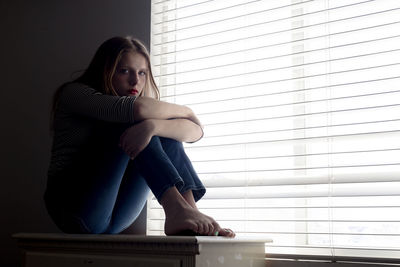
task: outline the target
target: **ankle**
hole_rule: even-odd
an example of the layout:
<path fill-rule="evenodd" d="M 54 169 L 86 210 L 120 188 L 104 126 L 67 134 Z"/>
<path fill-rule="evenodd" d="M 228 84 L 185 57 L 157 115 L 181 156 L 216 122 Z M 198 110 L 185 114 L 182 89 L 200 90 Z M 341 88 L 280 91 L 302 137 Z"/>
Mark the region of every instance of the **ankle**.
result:
<path fill-rule="evenodd" d="M 190 206 L 195 209 L 198 210 L 193 194 L 192 190 L 189 190 L 183 193 L 182 194 L 183 197 Z"/>
<path fill-rule="evenodd" d="M 163 208 L 166 215 L 167 216 L 171 214 L 174 214 L 182 210 L 183 210 L 187 209 L 191 207 L 179 192 L 176 187 L 172 187 L 168 189 L 167 189 L 163 195 L 160 201 L 160 203 Z"/>

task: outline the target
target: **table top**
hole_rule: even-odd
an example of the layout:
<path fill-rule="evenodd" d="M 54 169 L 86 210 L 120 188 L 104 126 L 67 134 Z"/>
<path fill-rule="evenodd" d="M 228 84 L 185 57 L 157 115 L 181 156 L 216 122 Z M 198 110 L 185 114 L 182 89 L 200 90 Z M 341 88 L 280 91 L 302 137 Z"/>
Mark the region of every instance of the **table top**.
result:
<path fill-rule="evenodd" d="M 271 243 L 272 239 L 264 236 L 254 237 L 238 236 L 234 238 L 229 238 L 217 236 L 152 236 L 140 235 L 118 234 L 74 234 L 52 233 L 18 233 L 13 235 L 13 237 L 19 240 L 42 241 L 68 241 L 75 242 L 73 241 L 82 242 L 104 242 L 133 243 L 185 243 L 199 244 L 202 243 Z"/>

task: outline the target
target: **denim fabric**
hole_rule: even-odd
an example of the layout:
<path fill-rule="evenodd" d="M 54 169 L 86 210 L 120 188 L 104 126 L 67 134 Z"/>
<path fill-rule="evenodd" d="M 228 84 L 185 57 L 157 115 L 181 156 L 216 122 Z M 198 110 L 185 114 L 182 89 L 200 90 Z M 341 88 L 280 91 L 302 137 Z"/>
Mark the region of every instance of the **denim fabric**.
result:
<path fill-rule="evenodd" d="M 140 213 L 146 202 L 150 189 L 159 201 L 166 190 L 175 185 L 181 193 L 192 189 L 196 202 L 204 195 L 205 190 L 184 150 L 182 143 L 171 139 L 154 136 L 147 147 L 132 161 L 118 146 L 119 136 L 127 126 L 117 129 L 119 127 L 97 129 L 95 134 L 70 166 L 60 174 L 53 177 L 49 177 L 44 198 L 48 212 L 57 226 L 65 233 L 119 233 L 131 225 Z"/>

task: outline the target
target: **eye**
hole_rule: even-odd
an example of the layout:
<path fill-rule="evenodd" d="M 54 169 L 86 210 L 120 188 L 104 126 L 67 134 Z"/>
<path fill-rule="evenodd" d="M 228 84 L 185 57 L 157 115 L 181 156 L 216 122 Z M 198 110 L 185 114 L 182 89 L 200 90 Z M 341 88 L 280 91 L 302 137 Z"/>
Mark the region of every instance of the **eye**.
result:
<path fill-rule="evenodd" d="M 145 71 L 141 71 L 140 70 L 139 75 L 144 76 L 146 75 L 146 72 Z"/>
<path fill-rule="evenodd" d="M 120 68 L 122 69 L 118 69 L 118 73 L 123 74 L 128 74 L 129 72 L 130 71 L 126 68 Z"/>

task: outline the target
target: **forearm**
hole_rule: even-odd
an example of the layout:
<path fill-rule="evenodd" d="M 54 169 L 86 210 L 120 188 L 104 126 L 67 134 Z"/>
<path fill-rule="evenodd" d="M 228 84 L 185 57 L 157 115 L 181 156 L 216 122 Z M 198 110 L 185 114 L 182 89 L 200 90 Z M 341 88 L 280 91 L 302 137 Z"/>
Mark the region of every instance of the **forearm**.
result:
<path fill-rule="evenodd" d="M 174 104 L 162 101 L 157 100 L 149 97 L 138 97 L 135 102 L 134 107 L 134 115 L 135 121 L 141 121 L 151 119 L 166 120 L 176 118 L 183 118 L 190 119 L 194 115 L 191 109 L 185 106 L 181 105 Z"/>
<path fill-rule="evenodd" d="M 148 144 L 153 136 L 159 136 L 174 139 L 181 142 L 194 142 L 198 140 L 202 137 L 203 133 L 201 126 L 187 119 L 175 119 L 169 120 L 149 119 L 135 124 L 124 131 L 120 138 L 120 146 L 133 160 Z"/>
<path fill-rule="evenodd" d="M 169 138 L 182 142 L 194 142 L 199 140 L 203 135 L 203 131 L 201 126 L 187 119 L 178 119 L 166 120 L 152 119 L 148 120 L 153 124 L 153 135 Z"/>

